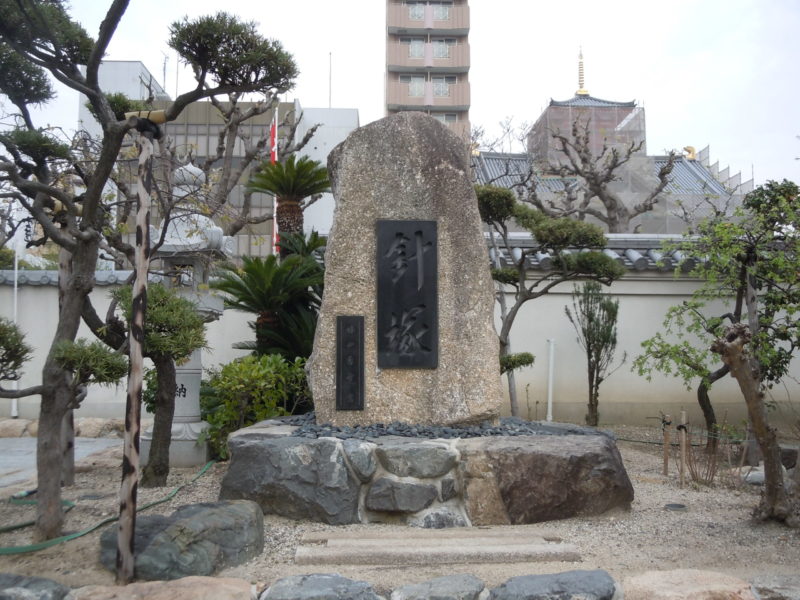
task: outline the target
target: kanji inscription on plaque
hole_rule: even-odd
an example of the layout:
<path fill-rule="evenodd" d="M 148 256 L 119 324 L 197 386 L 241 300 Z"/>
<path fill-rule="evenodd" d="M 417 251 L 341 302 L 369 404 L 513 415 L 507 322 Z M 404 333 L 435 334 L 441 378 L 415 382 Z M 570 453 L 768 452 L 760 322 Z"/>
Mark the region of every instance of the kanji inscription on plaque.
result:
<path fill-rule="evenodd" d="M 437 248 L 437 223 L 433 221 L 378 220 L 376 226 L 377 252 L 377 359 L 379 368 L 408 368 L 435 369 L 438 364 Z"/>
<path fill-rule="evenodd" d="M 336 325 L 336 410 L 364 410 L 364 316 L 337 316 Z"/>

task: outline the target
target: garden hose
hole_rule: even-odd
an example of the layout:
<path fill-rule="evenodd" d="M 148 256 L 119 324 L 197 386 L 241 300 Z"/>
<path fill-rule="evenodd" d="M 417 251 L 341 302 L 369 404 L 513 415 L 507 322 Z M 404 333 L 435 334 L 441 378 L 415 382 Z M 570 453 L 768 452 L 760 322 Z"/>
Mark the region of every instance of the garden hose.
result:
<path fill-rule="evenodd" d="M 7 500 L 9 504 L 20 505 L 35 505 L 37 500 L 26 500 L 24 499 L 36 492 L 36 490 L 32 490 L 16 494 Z M 0 527 L 0 534 L 24 528 L 35 524 L 35 521 L 26 521 L 26 522 Z M 64 508 L 65 513 L 75 507 L 76 503 L 68 500 L 61 500 L 61 504 Z"/>
<path fill-rule="evenodd" d="M 86 535 L 107 524 L 118 520 L 119 516 L 112 516 L 84 530 L 31 545 L 10 547 L 0 547 L 0 555 L 10 555 L 27 553 L 42 550 Z M 137 508 L 137 513 L 170 500 L 183 488 L 193 483 L 208 471 L 216 461 L 212 460 L 207 463 L 193 479 L 173 489 L 168 495 L 161 499 L 146 504 Z M 9 526 L 2 531 L 9 531 L 32 525 L 33 521 L 25 523 Z M 12 503 L 36 504 L 34 500 L 23 500 L 11 498 Z M 76 504 L 68 501 L 61 501 L 67 507 L 66 503 L 73 504 L 66 509 L 68 510 Z M 31 494 L 26 492 L 26 496 Z"/>

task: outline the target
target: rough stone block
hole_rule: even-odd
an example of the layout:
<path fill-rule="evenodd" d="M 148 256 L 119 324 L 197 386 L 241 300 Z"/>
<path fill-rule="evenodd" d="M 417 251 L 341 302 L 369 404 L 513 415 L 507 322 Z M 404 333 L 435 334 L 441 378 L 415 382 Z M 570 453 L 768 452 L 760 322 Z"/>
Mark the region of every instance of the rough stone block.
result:
<path fill-rule="evenodd" d="M 457 527 L 465 527 L 469 525 L 462 515 L 457 513 L 447 507 L 440 507 L 425 512 L 420 515 L 415 515 L 409 518 L 407 525 L 429 529 L 439 529 Z"/>
<path fill-rule="evenodd" d="M 435 486 L 428 484 L 415 483 L 396 481 L 386 478 L 380 478 L 371 485 L 366 495 L 365 504 L 369 510 L 384 512 L 401 512 L 412 513 L 428 508 L 436 498 L 437 494 Z"/>
<path fill-rule="evenodd" d="M 31 435 L 36 435 L 30 433 L 32 423 L 30 420 L 18 418 L 0 418 L 0 437 L 4 438 L 11 437 L 19 437 Z"/>
<path fill-rule="evenodd" d="M 230 465 L 221 485 L 220 499 L 244 498 L 257 502 L 264 512 L 299 519 L 311 519 L 331 524 L 358 523 L 358 506 L 360 482 L 346 465 L 341 441 L 328 438 L 310 440 L 291 437 L 267 439 L 259 435 L 234 435 L 229 438 Z"/>
<path fill-rule="evenodd" d="M 240 564 L 259 554 L 263 548 L 263 513 L 256 503 L 244 500 L 188 505 L 180 508 L 168 517 L 160 515 L 144 515 L 137 518 L 135 542 L 135 574 L 137 578 L 148 580 L 171 580 L 193 575 L 210 575 L 223 568 Z M 117 528 L 113 526 L 106 529 L 101 536 L 101 563 L 110 570 L 115 570 Z"/>
<path fill-rule="evenodd" d="M 755 578 L 751 582 L 753 590 L 757 592 L 759 600 L 800 600 L 800 575 L 791 576 L 773 575 L 763 575 Z"/>
<path fill-rule="evenodd" d="M 343 442 L 343 448 L 346 456 L 351 466 L 359 479 L 363 482 L 367 482 L 374 474 L 377 468 L 377 462 L 374 453 L 377 444 L 356 440 L 350 439 Z"/>
<path fill-rule="evenodd" d="M 466 511 L 473 525 L 532 523 L 581 515 L 600 514 L 614 507 L 629 507 L 633 499 L 633 489 L 614 441 L 605 436 L 565 435 L 561 436 L 532 436 L 477 438 L 460 440 L 458 445 L 462 459 L 460 466 L 465 486 Z"/>
<path fill-rule="evenodd" d="M 471 423 L 497 418 L 502 400 L 501 382 L 497 364 L 498 342 L 493 323 L 494 297 L 482 229 L 470 173 L 466 143 L 433 118 L 415 112 L 405 112 L 374 122 L 355 131 L 330 154 L 328 164 L 336 206 L 326 251 L 325 293 L 308 370 L 318 421 L 341 425 L 399 422 L 427 424 Z M 377 246 L 376 224 L 378 220 L 436 221 L 438 341 L 438 368 L 378 369 L 376 331 Z M 335 361 L 336 315 L 363 315 L 365 319 L 365 406 L 363 411 L 335 411 L 336 384 Z M 416 307 L 410 307 L 405 320 L 411 336 L 424 336 L 425 331 L 414 331 Z M 407 276 L 420 277 L 415 261 Z M 413 252 L 408 252 L 408 263 L 413 262 Z"/>
<path fill-rule="evenodd" d="M 391 473 L 400 477 L 434 478 L 446 475 L 455 465 L 458 459 L 458 452 L 445 444 L 429 441 L 417 441 L 405 439 L 395 442 L 391 441 L 383 443 L 376 448 L 376 454 L 382 466 Z"/>
<path fill-rule="evenodd" d="M 440 485 L 440 493 L 439 497 L 440 501 L 445 502 L 456 497 L 459 493 L 459 489 L 457 481 L 453 478 L 441 478 Z"/>
<path fill-rule="evenodd" d="M 539 575 L 530 575 L 514 577 L 497 587 L 491 590 L 490 600 L 612 600 L 616 592 L 615 582 L 607 572 L 602 570 L 575 570 L 555 574 Z"/>

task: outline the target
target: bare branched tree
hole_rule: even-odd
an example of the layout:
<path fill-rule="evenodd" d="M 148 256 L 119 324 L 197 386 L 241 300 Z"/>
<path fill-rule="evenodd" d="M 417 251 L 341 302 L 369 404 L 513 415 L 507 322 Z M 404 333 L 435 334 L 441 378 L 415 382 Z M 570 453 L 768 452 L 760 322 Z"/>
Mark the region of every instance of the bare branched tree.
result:
<path fill-rule="evenodd" d="M 564 210 L 577 213 L 579 217 L 590 215 L 606 225 L 610 233 L 629 233 L 632 219 L 653 209 L 662 196 L 667 185 L 677 156 L 675 152 L 670 152 L 666 163 L 662 166 L 657 175 L 658 182 L 641 201 L 629 207 L 617 192 L 611 189 L 610 184 L 620 178 L 621 170 L 642 147 L 644 142 L 631 142 L 623 148 L 605 142 L 600 154 L 596 156 L 590 150 L 590 121 L 582 122 L 577 117 L 572 125 L 571 135 L 565 135 L 558 131 L 551 133 L 566 160 L 557 165 L 551 165 L 551 169 L 563 175 L 579 178 L 583 198 L 576 208 L 577 194 L 565 196 Z M 565 216 L 553 208 L 531 198 L 532 202 L 541 210 L 553 216 Z M 598 199 L 603 208 L 596 208 L 590 204 L 593 199 Z"/>

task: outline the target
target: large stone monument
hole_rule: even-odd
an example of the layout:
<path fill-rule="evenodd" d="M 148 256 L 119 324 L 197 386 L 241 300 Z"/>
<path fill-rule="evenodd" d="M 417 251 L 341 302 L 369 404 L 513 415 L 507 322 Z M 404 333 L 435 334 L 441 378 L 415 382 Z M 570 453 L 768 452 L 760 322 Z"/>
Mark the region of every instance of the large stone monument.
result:
<path fill-rule="evenodd" d="M 493 288 L 475 194 L 470 180 L 467 145 L 437 120 L 419 113 L 408 112 L 394 115 L 356 130 L 330 154 L 328 164 L 336 206 L 326 252 L 325 292 L 308 373 L 319 424 L 350 425 L 398 421 L 409 423 L 450 425 L 496 419 L 502 398 L 498 360 L 498 341 L 493 326 Z"/>

